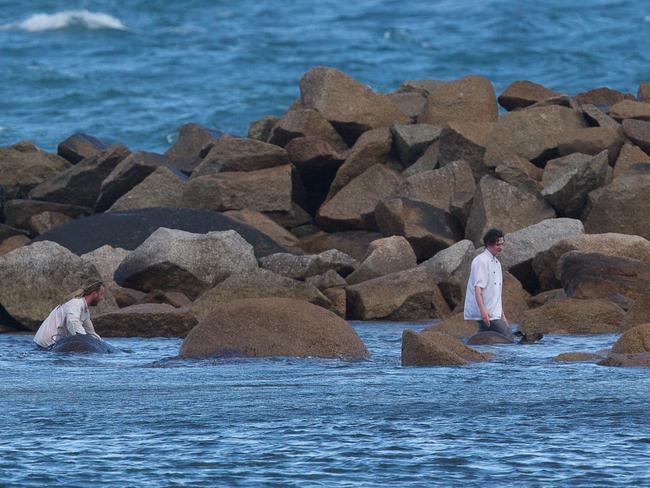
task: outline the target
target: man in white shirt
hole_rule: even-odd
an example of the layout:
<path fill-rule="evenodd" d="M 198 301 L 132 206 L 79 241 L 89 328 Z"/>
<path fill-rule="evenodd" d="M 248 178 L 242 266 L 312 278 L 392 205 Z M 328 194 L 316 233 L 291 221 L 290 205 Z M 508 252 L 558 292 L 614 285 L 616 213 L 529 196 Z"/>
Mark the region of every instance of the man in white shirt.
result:
<path fill-rule="evenodd" d="M 71 298 L 56 307 L 48 316 L 39 328 L 33 340 L 40 348 L 47 349 L 63 338 L 78 334 L 88 334 L 101 339 L 94 329 L 88 307 L 97 305 L 104 299 L 105 289 L 101 282 L 94 282 L 88 286 L 73 293 Z"/>
<path fill-rule="evenodd" d="M 492 331 L 500 333 L 512 340 L 513 336 L 507 319 L 503 310 L 502 299 L 503 276 L 500 262 L 496 256 L 501 253 L 505 244 L 503 232 L 497 229 L 490 229 L 484 236 L 483 240 L 486 250 L 474 258 L 471 265 L 471 272 L 467 286 L 464 307 L 464 319 L 477 321 L 479 331 Z"/>

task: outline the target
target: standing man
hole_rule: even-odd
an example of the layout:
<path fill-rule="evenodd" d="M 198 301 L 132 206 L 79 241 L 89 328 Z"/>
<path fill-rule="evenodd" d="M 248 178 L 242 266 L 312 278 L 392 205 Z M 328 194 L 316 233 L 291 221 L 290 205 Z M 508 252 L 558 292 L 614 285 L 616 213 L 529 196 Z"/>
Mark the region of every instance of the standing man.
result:
<path fill-rule="evenodd" d="M 498 332 L 512 341 L 513 337 L 509 323 L 503 311 L 502 296 L 503 278 L 501 264 L 496 256 L 501 253 L 504 247 L 505 241 L 503 232 L 497 229 L 490 229 L 484 236 L 483 240 L 486 250 L 474 258 L 471 265 L 471 272 L 467 287 L 464 306 L 464 320 L 475 320 L 478 324 L 478 331 L 491 331 Z"/>
<path fill-rule="evenodd" d="M 48 316 L 39 328 L 33 340 L 40 348 L 47 349 L 63 338 L 78 334 L 89 334 L 101 340 L 100 336 L 95 331 L 90 316 L 88 307 L 97 305 L 104 299 L 105 289 L 102 282 L 96 281 L 82 289 L 76 291 L 63 303 L 57 306 Z"/>

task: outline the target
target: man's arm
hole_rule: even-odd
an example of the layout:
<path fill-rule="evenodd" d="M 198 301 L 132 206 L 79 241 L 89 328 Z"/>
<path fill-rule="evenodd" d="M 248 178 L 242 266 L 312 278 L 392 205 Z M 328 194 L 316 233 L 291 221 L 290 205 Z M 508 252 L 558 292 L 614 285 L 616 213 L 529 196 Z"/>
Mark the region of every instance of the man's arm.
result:
<path fill-rule="evenodd" d="M 80 305 L 78 304 L 78 300 L 72 300 L 64 304 L 65 326 L 68 331 L 70 335 L 80 334 L 85 335 L 86 331 L 83 326 L 81 319 L 81 314 L 82 310 Z"/>
<path fill-rule="evenodd" d="M 508 319 L 506 317 L 505 312 L 502 312 L 502 320 L 504 321 L 505 325 L 509 327 L 510 325 Z"/>
<path fill-rule="evenodd" d="M 95 337 L 101 340 L 101 338 L 96 332 L 94 328 L 94 326 L 91 320 L 90 319 L 86 319 L 83 323 L 83 327 L 84 327 L 86 333 Z"/>
<path fill-rule="evenodd" d="M 477 285 L 475 288 L 475 295 L 476 301 L 479 307 L 480 313 L 483 321 L 486 327 L 490 327 L 490 319 L 489 314 L 485 305 L 482 294 L 483 289 Z"/>

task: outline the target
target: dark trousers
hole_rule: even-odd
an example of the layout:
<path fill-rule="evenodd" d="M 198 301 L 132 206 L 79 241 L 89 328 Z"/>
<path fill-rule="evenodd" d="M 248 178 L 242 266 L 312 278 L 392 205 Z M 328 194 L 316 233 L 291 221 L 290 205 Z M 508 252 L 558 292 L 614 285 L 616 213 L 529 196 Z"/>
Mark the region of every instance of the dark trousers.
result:
<path fill-rule="evenodd" d="M 502 319 L 497 319 L 493 320 L 490 320 L 490 325 L 488 328 L 483 320 L 477 321 L 478 327 L 478 332 L 486 331 L 490 331 L 497 332 L 503 335 L 512 340 L 513 340 L 513 335 L 510 329 Z"/>

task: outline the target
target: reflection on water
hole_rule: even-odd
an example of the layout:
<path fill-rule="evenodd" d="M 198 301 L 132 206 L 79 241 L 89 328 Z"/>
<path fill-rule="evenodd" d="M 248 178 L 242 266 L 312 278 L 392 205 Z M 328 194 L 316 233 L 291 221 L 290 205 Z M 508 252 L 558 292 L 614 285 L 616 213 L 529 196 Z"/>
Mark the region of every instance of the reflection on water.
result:
<path fill-rule="evenodd" d="M 615 336 L 547 337 L 539 344 L 482 347 L 495 353 L 494 361 L 457 368 L 401 368 L 400 363 L 401 332 L 408 324 L 358 323 L 354 325 L 373 355 L 370 360 L 350 363 L 334 360 L 273 358 L 184 361 L 174 359 L 181 340 L 159 339 L 116 339 L 111 342 L 122 351 L 116 355 L 60 356 L 32 351 L 29 336 L 0 336 L 0 407 L 0 486 L 117 486 L 315 485 L 330 486 L 396 484 L 401 486 L 514 484 L 527 487 L 544 483 L 579 486 L 647 484 L 650 479 L 647 465 L 650 437 L 647 421 L 649 383 L 647 370 L 608 368 L 587 364 L 557 364 L 549 359 L 566 350 L 597 351 L 612 344 Z"/>

